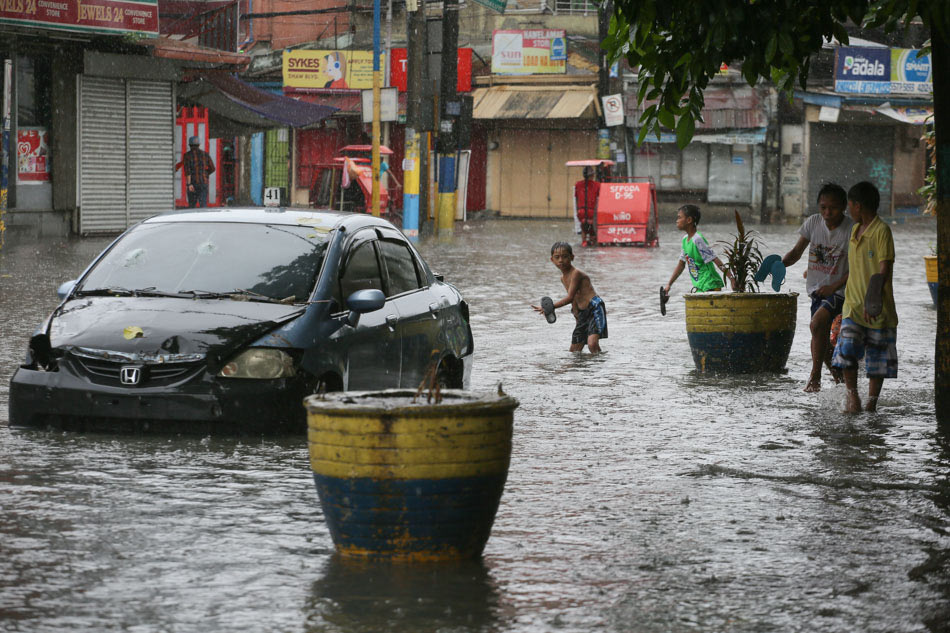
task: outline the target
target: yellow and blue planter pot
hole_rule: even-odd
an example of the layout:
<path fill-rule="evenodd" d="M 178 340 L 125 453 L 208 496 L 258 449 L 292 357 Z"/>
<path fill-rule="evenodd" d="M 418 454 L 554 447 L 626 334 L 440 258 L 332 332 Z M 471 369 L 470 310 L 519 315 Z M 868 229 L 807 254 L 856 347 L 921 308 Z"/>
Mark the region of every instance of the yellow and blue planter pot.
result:
<path fill-rule="evenodd" d="M 425 395 L 412 402 L 414 391 L 391 390 L 376 392 L 354 392 L 307 397 L 309 451 L 312 470 L 323 512 L 337 551 L 343 556 L 426 562 L 480 557 L 489 536 L 507 476 L 512 446 L 513 413 L 519 402 L 509 396 L 480 396 L 463 390 L 442 390 L 443 402 L 427 405 Z"/>
<path fill-rule="evenodd" d="M 938 271 L 937 256 L 925 256 L 926 276 L 929 289 L 933 304 L 936 306 L 938 301 Z"/>
<path fill-rule="evenodd" d="M 779 371 L 784 369 L 792 344 L 796 327 L 797 293 L 719 293 L 711 292 L 686 295 L 686 325 L 688 338 L 696 368 L 701 372 L 744 373 Z"/>

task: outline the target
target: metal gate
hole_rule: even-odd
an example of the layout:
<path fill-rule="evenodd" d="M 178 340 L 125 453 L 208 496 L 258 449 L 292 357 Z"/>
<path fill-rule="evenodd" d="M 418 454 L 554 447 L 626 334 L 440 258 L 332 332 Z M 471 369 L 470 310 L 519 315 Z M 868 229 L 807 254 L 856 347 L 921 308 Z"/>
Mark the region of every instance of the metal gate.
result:
<path fill-rule="evenodd" d="M 810 140 L 808 174 L 808 193 L 805 201 L 806 209 L 814 209 L 818 191 L 824 183 L 835 182 L 847 190 L 859 181 L 870 181 L 878 188 L 881 198 L 878 214 L 886 216 L 891 214 L 894 130 L 892 126 L 880 126 L 812 123 L 809 130 Z"/>
<path fill-rule="evenodd" d="M 79 163 L 79 234 L 120 232 L 140 219 L 173 208 L 173 166 L 174 114 L 171 82 L 129 80 L 80 75 Z"/>
<path fill-rule="evenodd" d="M 283 128 L 266 130 L 265 137 L 264 188 L 276 187 L 281 189 L 281 198 L 282 204 L 288 204 L 290 157 L 289 128 Z"/>

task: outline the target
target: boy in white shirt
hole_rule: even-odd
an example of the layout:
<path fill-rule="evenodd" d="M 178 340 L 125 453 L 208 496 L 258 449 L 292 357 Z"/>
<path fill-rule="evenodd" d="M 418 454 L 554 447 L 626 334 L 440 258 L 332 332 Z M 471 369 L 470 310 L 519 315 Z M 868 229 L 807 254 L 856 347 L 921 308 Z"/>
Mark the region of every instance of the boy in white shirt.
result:
<path fill-rule="evenodd" d="M 832 348 L 829 344 L 829 334 L 832 321 L 841 314 L 844 303 L 844 292 L 849 273 L 848 258 L 848 245 L 854 221 L 844 213 L 847 206 L 847 193 L 837 184 L 827 183 L 820 189 L 817 200 L 819 212 L 807 218 L 800 229 L 798 242 L 781 260 L 787 267 L 797 262 L 808 246 L 808 265 L 806 281 L 806 290 L 812 300 L 810 326 L 812 337 L 811 343 L 812 369 L 804 392 L 818 392 L 821 388 L 821 376 L 822 364 L 827 364 L 836 383 L 840 381 L 840 371 L 830 366 Z"/>

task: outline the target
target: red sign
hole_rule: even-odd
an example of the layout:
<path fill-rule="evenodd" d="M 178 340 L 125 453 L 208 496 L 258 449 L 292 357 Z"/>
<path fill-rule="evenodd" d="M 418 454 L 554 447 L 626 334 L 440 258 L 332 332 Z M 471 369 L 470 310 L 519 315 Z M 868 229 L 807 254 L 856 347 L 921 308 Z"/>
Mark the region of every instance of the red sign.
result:
<path fill-rule="evenodd" d="M 114 33 L 118 34 L 131 32 L 157 35 L 159 22 L 157 0 L 142 0 L 138 2 L 122 0 L 0 0 L 0 23 L 8 23 L 53 28 L 74 31 Z"/>
<path fill-rule="evenodd" d="M 45 128 L 37 127 L 22 127 L 17 130 L 17 182 L 21 184 L 39 184 L 50 181 L 49 160 L 48 133 Z"/>
<path fill-rule="evenodd" d="M 602 183 L 598 200 L 597 221 L 598 226 L 617 225 L 644 225 L 649 221 L 650 209 L 652 199 L 649 183 Z"/>
<path fill-rule="evenodd" d="M 396 87 L 403 92 L 407 92 L 407 48 L 392 48 L 391 52 L 390 85 Z M 456 92 L 471 92 L 472 78 L 472 48 L 458 48 L 457 81 Z"/>

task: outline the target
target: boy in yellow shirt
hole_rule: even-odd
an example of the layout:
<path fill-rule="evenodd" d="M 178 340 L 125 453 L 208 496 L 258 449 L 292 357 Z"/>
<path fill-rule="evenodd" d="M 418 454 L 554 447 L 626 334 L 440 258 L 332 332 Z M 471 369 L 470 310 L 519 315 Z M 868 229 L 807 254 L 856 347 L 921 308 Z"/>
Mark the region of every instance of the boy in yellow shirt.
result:
<path fill-rule="evenodd" d="M 833 356 L 833 366 L 842 369 L 847 389 L 846 412 L 855 413 L 863 409 L 857 389 L 857 372 L 858 362 L 863 356 L 869 381 L 869 391 L 865 410 L 875 412 L 884 378 L 896 378 L 898 366 L 896 343 L 897 314 L 894 301 L 892 280 L 894 257 L 894 243 L 890 228 L 876 215 L 881 195 L 872 183 L 864 181 L 855 185 L 848 191 L 848 210 L 855 222 L 848 245 L 848 259 L 850 271 L 846 287 L 840 335 Z"/>

